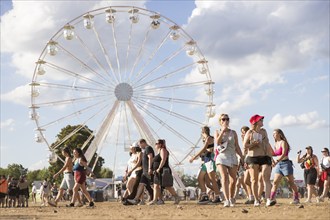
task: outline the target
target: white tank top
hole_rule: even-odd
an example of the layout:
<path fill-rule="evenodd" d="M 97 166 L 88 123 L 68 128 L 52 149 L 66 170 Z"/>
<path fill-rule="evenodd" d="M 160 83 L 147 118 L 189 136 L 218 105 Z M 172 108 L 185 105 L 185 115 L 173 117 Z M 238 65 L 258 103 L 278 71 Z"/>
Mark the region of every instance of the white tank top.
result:
<path fill-rule="evenodd" d="M 330 164 L 329 159 L 330 156 L 326 156 L 328 157 L 324 157 L 322 160 L 322 163 L 326 168 L 330 168 Z"/>

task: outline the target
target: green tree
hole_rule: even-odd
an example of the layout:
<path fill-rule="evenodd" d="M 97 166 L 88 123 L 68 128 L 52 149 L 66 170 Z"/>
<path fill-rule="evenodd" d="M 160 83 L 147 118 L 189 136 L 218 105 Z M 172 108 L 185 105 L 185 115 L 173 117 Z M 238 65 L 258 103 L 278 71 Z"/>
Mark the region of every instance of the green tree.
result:
<path fill-rule="evenodd" d="M 196 187 L 198 182 L 197 179 L 196 175 L 192 176 L 184 174 L 184 175 L 181 176 L 181 179 L 183 183 L 186 187 L 189 186 Z"/>
<path fill-rule="evenodd" d="M 108 168 L 103 168 L 102 166 L 102 168 L 99 174 L 101 175 L 99 176 L 96 177 L 98 178 L 112 178 L 113 176 L 113 171 Z"/>
<path fill-rule="evenodd" d="M 21 164 L 17 164 L 13 163 L 14 164 L 9 164 L 7 167 L 6 172 L 5 172 L 7 176 L 8 176 L 8 175 L 13 177 L 18 178 L 22 175 L 26 175 L 28 171 L 28 169 L 23 167 Z"/>
<path fill-rule="evenodd" d="M 61 153 L 61 148 L 62 150 L 65 146 L 70 148 L 72 152 L 74 148 L 79 147 L 77 148 L 81 148 L 83 147 L 85 143 L 93 132 L 94 131 L 90 130 L 87 126 L 80 127 L 82 126 L 78 125 L 73 126 L 69 125 L 65 127 L 61 129 L 61 130 L 57 136 L 55 136 L 59 139 L 50 146 L 53 147 L 66 137 L 70 136 L 65 142 L 59 145 L 55 151 L 55 152 L 60 158 L 54 163 L 49 165 L 48 171 L 49 169 L 49 173 L 53 174 L 51 176 L 57 172 L 61 169 L 63 165 L 64 157 Z M 100 176 L 100 172 L 102 167 L 104 163 L 104 158 L 98 156 L 96 152 L 89 163 L 91 167 L 95 165 L 93 172 L 97 177 Z M 83 150 L 85 153 L 93 139 L 93 138 L 87 143 Z M 69 135 L 69 134 L 73 134 L 74 135 Z"/>

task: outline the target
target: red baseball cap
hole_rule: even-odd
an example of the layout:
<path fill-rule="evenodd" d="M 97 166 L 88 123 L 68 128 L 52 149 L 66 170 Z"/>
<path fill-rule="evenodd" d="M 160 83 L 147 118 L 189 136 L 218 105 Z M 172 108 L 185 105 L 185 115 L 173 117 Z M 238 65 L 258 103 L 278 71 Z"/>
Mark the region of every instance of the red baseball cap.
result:
<path fill-rule="evenodd" d="M 251 124 L 255 124 L 256 123 L 262 119 L 264 119 L 264 116 L 261 116 L 257 114 L 255 115 L 254 115 L 249 119 L 251 120 L 249 120 Z"/>

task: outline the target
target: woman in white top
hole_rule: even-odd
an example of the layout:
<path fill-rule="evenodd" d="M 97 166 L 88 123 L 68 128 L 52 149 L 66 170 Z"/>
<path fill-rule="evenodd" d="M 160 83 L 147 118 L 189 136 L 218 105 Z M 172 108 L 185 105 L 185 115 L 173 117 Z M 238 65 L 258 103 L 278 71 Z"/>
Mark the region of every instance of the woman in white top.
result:
<path fill-rule="evenodd" d="M 130 147 L 131 155 L 129 160 L 128 161 L 127 171 L 126 172 L 125 177 L 127 180 L 126 186 L 127 190 L 125 192 L 123 196 L 123 198 L 125 198 L 134 191 L 133 190 L 133 189 L 137 179 L 137 177 L 141 176 L 142 172 L 142 154 L 141 149 L 138 144 L 139 143 L 133 143 Z"/>
<path fill-rule="evenodd" d="M 320 197 L 317 198 L 317 202 L 322 202 L 324 201 L 324 197 L 327 196 L 328 192 L 329 192 L 330 178 L 330 159 L 329 150 L 328 148 L 324 148 L 321 152 L 322 152 L 323 156 L 321 160 L 320 167 L 320 174 L 321 172 L 320 181 L 321 179 L 324 183 L 323 184 L 323 191 Z"/>
<path fill-rule="evenodd" d="M 221 127 L 221 131 L 217 130 L 216 131 L 214 136 L 216 145 L 217 145 L 216 150 L 216 164 L 221 176 L 222 186 L 225 199 L 224 203 L 224 207 L 234 206 L 235 202 L 236 176 L 238 167 L 238 163 L 237 154 L 242 158 L 243 158 L 241 150 L 239 146 L 237 134 L 235 131 L 229 128 L 229 116 L 226 114 L 221 114 L 219 118 L 219 122 Z"/>

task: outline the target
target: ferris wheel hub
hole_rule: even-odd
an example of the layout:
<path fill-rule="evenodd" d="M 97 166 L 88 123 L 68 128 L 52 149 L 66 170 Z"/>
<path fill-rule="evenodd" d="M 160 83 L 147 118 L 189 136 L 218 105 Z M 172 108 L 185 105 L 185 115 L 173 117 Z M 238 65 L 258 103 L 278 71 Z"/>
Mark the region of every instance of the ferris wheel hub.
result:
<path fill-rule="evenodd" d="M 115 91 L 114 92 L 117 99 L 117 100 L 122 101 L 127 101 L 131 100 L 131 99 L 133 95 L 133 90 L 132 86 L 127 83 L 120 83 L 115 87 Z"/>

